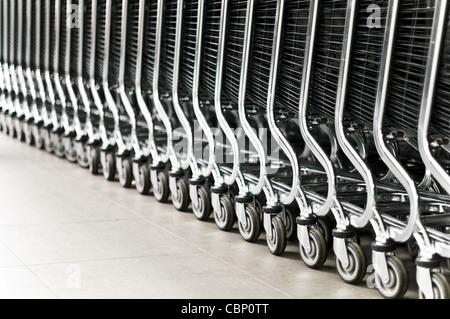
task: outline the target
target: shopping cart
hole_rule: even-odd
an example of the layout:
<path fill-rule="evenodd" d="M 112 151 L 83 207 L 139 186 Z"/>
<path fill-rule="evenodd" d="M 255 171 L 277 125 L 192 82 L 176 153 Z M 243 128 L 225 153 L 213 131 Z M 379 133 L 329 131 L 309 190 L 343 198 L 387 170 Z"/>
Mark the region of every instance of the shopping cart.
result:
<path fill-rule="evenodd" d="M 155 31 L 154 53 L 150 54 L 154 60 L 154 65 L 152 71 L 152 103 L 154 110 L 154 139 L 156 143 L 150 173 L 154 196 L 160 202 L 166 202 L 169 198 L 171 186 L 173 190 L 172 201 L 175 207 L 180 210 L 186 210 L 188 197 L 186 191 L 185 182 L 183 178 L 187 170 L 186 163 L 182 164 L 174 150 L 174 129 L 177 125 L 180 117 L 182 120 L 182 113 L 177 109 L 179 116 L 175 115 L 175 108 L 179 108 L 179 103 L 176 77 L 178 73 L 178 60 L 176 55 L 180 47 L 176 45 L 177 28 L 179 21 L 182 17 L 178 15 L 178 1 L 158 1 Z M 185 130 L 188 137 L 191 131 Z"/>
<path fill-rule="evenodd" d="M 155 52 L 155 45 L 157 32 L 157 27 L 158 1 L 153 1 L 141 0 L 139 4 L 140 9 L 139 14 L 139 21 L 137 41 L 137 56 L 135 89 L 137 106 L 143 118 L 141 126 L 145 128 L 139 137 L 139 141 L 142 146 L 142 155 L 138 163 L 133 163 L 133 171 L 135 176 L 140 176 L 136 180 L 136 187 L 139 193 L 146 194 L 149 190 L 151 185 L 149 167 L 153 160 L 157 161 L 158 158 L 156 126 L 158 122 L 155 116 L 156 112 L 153 106 L 152 99 L 152 92 L 154 76 Z"/>
<path fill-rule="evenodd" d="M 255 208 L 262 205 L 256 198 L 247 194 L 244 189 L 242 196 L 237 196 L 240 190 L 236 185 L 244 178 L 240 169 L 242 155 L 239 142 L 246 136 L 240 126 L 238 107 L 240 99 L 240 77 L 243 58 L 244 35 L 246 30 L 247 1 L 229 1 L 222 3 L 220 25 L 217 66 L 216 76 L 215 103 L 216 114 L 220 128 L 226 138 L 223 144 L 219 145 L 222 149 L 223 155 L 221 159 L 216 157 L 216 164 L 218 168 L 214 171 L 218 178 L 223 177 L 230 187 L 229 192 L 230 200 L 236 205 L 233 210 L 226 199 L 222 201 L 224 206 L 220 208 L 220 219 L 231 223 L 231 219 L 237 217 L 239 230 L 243 239 L 250 242 L 254 242 L 259 238 L 261 231 L 261 225 L 260 212 Z M 215 211 L 219 211 L 217 195 L 213 187 L 212 202 Z M 246 187 L 241 183 L 241 187 Z"/>
<path fill-rule="evenodd" d="M 119 116 L 115 98 L 119 98 L 113 92 L 114 88 L 111 85 L 115 77 L 117 82 L 120 59 L 120 41 L 121 13 L 117 8 L 118 2 L 114 2 L 110 0 L 97 0 L 97 10 L 96 23 L 95 76 L 98 87 L 91 85 L 91 89 L 97 109 L 99 113 L 99 130 L 101 141 L 101 146 L 99 150 L 100 160 L 104 177 L 109 181 L 113 181 L 116 176 L 116 153 L 119 148 L 122 153 L 126 149 L 120 133 L 119 122 Z M 97 148 L 92 148 L 91 160 L 98 155 Z M 114 29 L 111 23 L 114 16 Z"/>
<path fill-rule="evenodd" d="M 142 185 L 144 192 L 147 193 L 150 186 L 149 181 L 148 166 L 139 164 L 145 164 L 146 159 L 142 152 L 138 136 L 138 113 L 136 113 L 135 95 L 137 62 L 139 15 L 140 10 L 139 1 L 131 1 L 123 0 L 121 6 L 118 2 L 113 8 L 113 12 L 118 11 L 113 14 L 113 26 L 114 32 L 112 36 L 116 47 L 113 47 L 114 59 L 119 60 L 117 75 L 110 83 L 111 87 L 116 86 L 118 97 L 116 103 L 118 107 L 118 123 L 119 131 L 123 146 L 116 154 L 116 164 L 120 182 L 122 186 L 127 188 L 131 186 L 133 179 L 133 166 L 135 166 L 135 172 L 134 176 L 137 185 Z M 121 28 L 114 26 L 115 23 L 119 24 L 119 17 L 121 20 Z M 121 10 L 121 16 L 118 15 Z"/>
<path fill-rule="evenodd" d="M 21 87 L 22 82 L 19 83 L 19 73 L 21 53 L 22 48 L 21 44 L 22 34 L 21 34 L 23 21 L 19 14 L 23 9 L 23 5 L 19 10 L 18 5 L 14 0 L 10 3 L 6 2 L 5 21 L 8 34 L 8 40 L 5 44 L 8 58 L 8 64 L 4 67 L 8 68 L 5 73 L 7 90 L 9 93 L 10 98 L 8 100 L 9 108 L 6 119 L 9 134 L 21 141 L 24 139 L 23 131 L 23 120 L 25 117 L 23 110 L 23 103 L 24 96 Z"/>
<path fill-rule="evenodd" d="M 104 98 L 101 93 L 103 77 L 104 47 L 105 32 L 104 27 L 105 23 L 98 14 L 98 0 L 94 0 L 85 2 L 85 7 L 83 29 L 84 30 L 83 41 L 84 56 L 83 63 L 83 77 L 86 87 L 86 97 L 83 93 L 82 99 L 86 112 L 86 131 L 89 139 L 86 141 L 87 149 L 87 155 L 91 174 L 97 175 L 101 167 L 101 159 L 100 150 L 103 144 L 108 145 L 109 142 L 105 128 L 104 121 L 104 114 L 103 107 L 104 103 Z M 115 166 L 112 167 L 108 166 L 105 173 L 108 179 L 110 175 L 115 174 Z M 89 101 L 85 98 L 89 97 Z"/>
<path fill-rule="evenodd" d="M 27 15 L 27 31 L 26 33 L 30 35 L 28 56 L 26 57 L 28 67 L 26 72 L 27 82 L 29 88 L 32 107 L 31 110 L 33 120 L 30 124 L 30 128 L 32 132 L 32 139 L 35 146 L 39 149 L 44 148 L 44 124 L 49 118 L 44 118 L 45 114 L 42 112 L 45 99 L 45 93 L 43 81 L 43 77 L 41 71 L 41 28 L 42 4 L 41 0 L 35 1 L 29 0 L 26 5 Z"/>
<path fill-rule="evenodd" d="M 23 133 L 24 139 L 27 145 L 32 145 L 34 141 L 33 138 L 33 130 L 32 130 L 34 119 L 33 112 L 36 108 L 35 99 L 36 101 L 36 93 L 32 79 L 31 72 L 31 45 L 32 41 L 31 26 L 32 26 L 31 11 L 32 7 L 30 2 L 21 0 L 23 1 L 18 1 L 18 8 L 19 30 L 18 28 L 19 37 L 18 60 L 20 64 L 18 67 L 18 77 L 22 94 L 22 105 L 24 117 L 22 121 Z"/>
<path fill-rule="evenodd" d="M 429 298 L 448 298 L 450 289 L 445 277 L 438 272 L 440 265 L 439 255 L 449 257 L 449 238 L 444 229 L 448 226 L 448 198 L 445 179 L 430 163 L 433 158 L 428 144 L 430 123 L 438 123 L 440 120 L 430 121 L 433 91 L 436 82 L 448 11 L 447 1 L 393 1 L 391 17 L 392 29 L 389 45 L 385 58 L 386 67 L 379 83 L 377 105 L 374 118 L 374 126 L 375 144 L 382 159 L 393 173 L 398 181 L 406 191 L 409 205 L 406 231 L 392 234 L 396 241 L 404 242 L 408 240 L 412 232 L 419 248 L 416 264 L 417 268 L 416 277 L 421 296 Z"/>
<path fill-rule="evenodd" d="M 69 135 L 66 142 L 73 149 L 71 156 L 75 156 L 78 163 L 82 168 L 89 168 L 89 160 L 87 147 L 86 143 L 88 139 L 86 124 L 87 124 L 87 110 L 90 106 L 89 96 L 84 85 L 83 74 L 84 44 L 85 7 L 84 0 L 67 1 L 67 27 L 70 33 L 70 48 L 69 71 L 65 78 L 67 91 L 70 101 L 71 110 L 73 113 L 71 120 L 72 126 L 72 131 Z"/>

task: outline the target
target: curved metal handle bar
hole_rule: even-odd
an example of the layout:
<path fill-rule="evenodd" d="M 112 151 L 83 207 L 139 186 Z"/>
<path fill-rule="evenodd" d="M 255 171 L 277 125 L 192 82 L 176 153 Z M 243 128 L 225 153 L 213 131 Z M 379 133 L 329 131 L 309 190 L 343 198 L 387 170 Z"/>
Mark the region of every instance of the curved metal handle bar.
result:
<path fill-rule="evenodd" d="M 109 85 L 108 75 L 109 65 L 110 43 L 111 27 L 111 16 L 112 0 L 106 0 L 106 7 L 105 30 L 104 58 L 103 65 L 103 71 L 102 86 L 106 101 L 107 106 L 113 115 L 115 125 L 114 130 L 114 142 L 117 143 L 120 153 L 125 148 L 123 143 L 119 129 L 119 118 L 118 109 L 110 90 Z M 106 138 L 105 134 L 103 138 Z"/>
<path fill-rule="evenodd" d="M 5 84 L 6 89 L 8 92 L 12 92 L 11 76 L 9 72 L 9 65 L 8 60 L 9 62 L 8 53 L 9 55 L 8 47 L 9 49 L 8 40 L 8 29 L 11 25 L 8 23 L 9 19 L 8 14 L 8 9 L 6 1 L 3 1 L 2 5 L 3 5 L 3 32 L 4 42 L 2 50 L 3 50 L 3 58 L 4 62 L 2 66 L 3 68 Z M 10 107 L 10 102 L 9 104 L 9 109 Z"/>
<path fill-rule="evenodd" d="M 59 66 L 59 60 L 60 54 L 59 50 L 60 40 L 60 25 L 61 21 L 60 17 L 61 7 L 61 0 L 56 0 L 55 3 L 55 40 L 56 38 L 55 45 L 55 51 L 53 65 L 53 70 L 54 80 L 56 92 L 60 101 L 62 108 L 62 112 L 63 118 L 61 119 L 63 123 L 59 123 L 59 126 L 63 126 L 65 129 L 69 129 L 66 117 L 66 106 L 67 108 L 66 100 L 66 96 L 63 89 L 58 68 Z"/>
<path fill-rule="evenodd" d="M 95 59 L 96 53 L 95 55 L 97 43 L 96 29 L 97 23 L 97 10 L 98 0 L 91 0 L 91 18 L 90 16 L 91 22 L 91 41 L 92 41 L 91 45 L 92 51 L 90 56 L 89 63 L 90 66 L 88 74 L 89 82 L 95 81 L 95 65 L 96 61 Z M 85 2 L 83 1 L 85 0 L 79 0 L 81 5 L 81 1 Z M 90 17 L 86 17 L 87 20 Z M 85 10 L 80 10 L 83 11 Z"/>
<path fill-rule="evenodd" d="M 127 32 L 128 4 L 128 0 L 122 0 L 122 8 L 121 31 L 120 57 L 119 72 L 119 92 L 120 98 L 127 114 L 129 118 L 129 122 L 131 127 L 132 146 L 137 156 L 141 156 L 141 151 L 139 142 L 137 139 L 137 133 L 136 129 L 137 125 L 137 119 L 133 108 L 130 101 L 127 96 L 125 84 L 124 80 L 125 76 L 126 61 L 127 51 L 126 53 L 127 41 Z"/>
<path fill-rule="evenodd" d="M 16 54 L 17 55 L 18 65 L 16 65 L 19 88 L 25 98 L 28 94 L 28 89 L 26 83 L 25 77 L 24 66 L 23 47 L 23 0 L 18 0 L 17 12 L 19 17 L 18 22 L 18 28 L 17 32 L 18 36 L 18 46 Z M 28 116 L 30 112 L 29 110 L 28 103 L 22 103 L 24 113 Z"/>
<path fill-rule="evenodd" d="M 26 73 L 26 80 L 28 84 L 29 93 L 33 101 L 30 110 L 30 116 L 34 117 L 35 120 L 39 120 L 40 116 L 36 105 L 37 93 L 33 77 L 32 78 L 31 63 L 31 46 L 32 38 L 31 34 L 32 8 L 32 0 L 27 0 L 26 7 L 26 33 L 27 37 L 25 46 L 26 46 L 25 62 L 26 68 L 25 75 Z"/>
<path fill-rule="evenodd" d="M 0 88 L 3 90 L 7 89 L 6 88 L 6 80 L 4 70 L 4 64 L 0 62 L 0 78 L 1 76 L 0 83 Z M 2 60 L 6 61 L 6 57 L 4 54 L 5 49 L 6 45 L 4 43 L 3 47 L 0 47 L 0 49 L 2 53 Z M 1 26 L 3 30 L 1 31 L 0 32 L 3 32 L 3 37 L 6 33 L 6 29 L 2 23 L 4 18 L 4 16 L 1 16 L 2 21 L 0 21 L 0 28 Z M 3 8 L 3 1 L 0 1 L 0 9 L 3 11 L 1 12 L 5 11 Z"/>
<path fill-rule="evenodd" d="M 154 139 L 154 127 L 153 120 L 148 107 L 143 97 L 141 84 L 142 72 L 143 48 L 144 31 L 145 23 L 145 12 L 146 0 L 140 0 L 139 4 L 140 10 L 139 12 L 138 33 L 137 62 L 136 67 L 136 80 L 135 78 L 136 88 L 135 86 L 137 102 L 142 114 L 143 115 L 148 127 L 148 144 L 150 155 L 153 157 L 157 156 L 156 145 Z"/>
<path fill-rule="evenodd" d="M 71 0 L 64 0 L 66 1 L 66 10 L 65 8 L 66 19 L 65 21 L 61 21 L 58 23 L 65 23 L 66 25 L 66 41 L 64 51 L 65 54 L 64 75 L 70 75 L 70 65 L 71 35 L 71 25 L 70 16 L 68 11 L 71 5 Z"/>
<path fill-rule="evenodd" d="M 50 0 L 45 0 L 45 10 L 46 14 L 45 23 L 45 39 L 44 43 L 46 44 L 44 47 L 44 73 L 45 89 L 48 96 L 49 103 L 53 106 L 56 102 L 56 96 L 53 88 L 53 84 L 51 79 L 50 60 L 50 18 L 51 20 L 50 13 Z M 44 95 L 45 97 L 45 92 Z"/>
<path fill-rule="evenodd" d="M 92 45 L 93 51 L 90 58 L 89 82 L 91 94 L 95 105 L 99 113 L 99 134 L 104 146 L 108 144 L 108 138 L 105 131 L 104 124 L 104 106 L 97 90 L 97 85 L 95 77 L 95 64 L 96 62 L 95 57 L 95 53 L 97 42 L 96 30 L 97 22 L 97 10 L 98 0 L 92 0 L 92 5 L 91 26 L 92 24 L 91 33 Z M 102 75 L 102 81 L 101 85 L 103 86 L 104 79 L 108 78 L 107 77 L 107 73 Z M 107 59 L 107 55 L 105 53 L 105 59 Z M 88 114 L 90 119 L 90 110 Z"/>
<path fill-rule="evenodd" d="M 240 159 L 239 148 L 237 140 L 230 126 L 226 120 L 223 113 L 221 96 L 222 98 L 222 88 L 224 64 L 226 41 L 226 37 L 228 10 L 229 1 L 226 0 L 221 2 L 221 11 L 219 35 L 218 50 L 217 64 L 215 86 L 215 111 L 219 124 L 231 146 L 233 154 L 233 167 L 231 175 L 225 177 L 224 181 L 228 185 L 232 185 L 236 180 L 238 173 L 237 167 L 238 167 Z M 221 176 L 220 170 L 217 170 L 218 176 Z"/>
<path fill-rule="evenodd" d="M 435 95 L 437 75 L 439 71 L 441 50 L 444 43 L 444 35 L 448 1 L 442 0 L 436 3 L 436 9 L 435 13 L 430 46 L 428 57 L 427 72 L 425 77 L 424 90 L 422 97 L 420 114 L 418 126 L 418 134 L 419 150 L 424 164 L 431 173 L 448 194 L 450 194 L 450 179 L 444 168 L 441 166 L 433 156 L 431 152 L 428 138 L 429 126 L 431 119 L 431 115 L 433 107 L 433 96 Z"/>
<path fill-rule="evenodd" d="M 180 165 L 183 170 L 185 170 L 189 168 L 191 164 L 191 160 L 193 155 L 193 139 L 192 128 L 180 104 L 179 99 L 178 86 L 179 78 L 180 60 L 182 40 L 183 9 L 184 5 L 184 0 L 178 0 L 177 7 L 177 13 L 176 30 L 175 39 L 174 60 L 173 71 L 172 88 L 172 92 L 173 104 L 175 112 L 185 132 L 187 141 L 187 146 L 186 159 L 181 161 Z M 176 159 L 175 151 L 173 155 Z"/>
<path fill-rule="evenodd" d="M 278 69 L 280 58 L 280 51 L 282 31 L 282 23 L 284 14 L 285 0 L 277 1 L 277 13 L 275 21 L 275 28 L 273 45 L 269 86 L 267 106 L 267 116 L 269 129 L 270 129 L 274 138 L 288 158 L 292 168 L 292 186 L 290 192 L 287 194 L 284 193 L 280 194 L 280 202 L 285 205 L 291 204 L 295 199 L 298 193 L 298 187 L 300 184 L 300 171 L 297 156 L 295 152 L 279 128 L 276 126 L 274 109 L 276 92 Z"/>
<path fill-rule="evenodd" d="M 351 51 L 354 34 L 356 13 L 356 1 L 349 0 L 347 7 L 346 24 L 344 32 L 344 37 L 342 54 L 340 71 L 335 112 L 335 123 L 337 139 L 341 148 L 362 177 L 366 185 L 367 199 L 364 214 L 358 217 L 352 215 L 351 222 L 356 228 L 361 228 L 367 225 L 369 220 L 373 218 L 376 203 L 375 199 L 376 193 L 376 189 L 372 174 L 370 170 L 360 155 L 353 147 L 347 138 L 344 125 L 344 112 L 347 95 L 349 67 L 351 56 Z"/>
<path fill-rule="evenodd" d="M 4 54 L 3 56 L 4 48 L 5 46 L 1 47 L 0 48 L 2 54 L 2 58 L 0 61 L 0 88 L 1 90 L 5 90 L 6 88 L 5 77 L 3 69 L 3 62 L 2 64 L 1 60 L 6 60 Z M 0 26 L 2 29 L 0 32 L 3 32 L 3 36 L 5 33 L 5 29 L 2 23 L 3 21 L 3 15 L 2 17 L 0 12 L 0 19 L 1 17 Z M 1 0 L 0 3 L 0 9 L 3 13 L 4 10 L 3 7 L 3 0 Z M 2 103 L 4 102 L 3 97 L 4 99 L 4 94 L 2 97 Z"/>
<path fill-rule="evenodd" d="M 90 123 L 90 119 L 91 105 L 84 83 L 83 72 L 83 68 L 84 36 L 84 23 L 85 19 L 84 14 L 84 0 L 79 0 L 78 4 L 79 8 L 83 8 L 82 10 L 78 10 L 78 17 L 81 22 L 79 30 L 79 58 L 77 62 L 77 84 L 81 99 L 82 102 L 86 110 L 87 116 L 86 120 L 86 124 Z M 95 57 L 93 63 L 91 58 L 90 62 L 92 62 L 91 68 L 93 68 L 95 61 Z M 78 122 L 78 117 L 76 117 L 76 118 Z M 91 56 L 94 56 L 92 53 Z"/>
<path fill-rule="evenodd" d="M 77 64 L 77 84 L 81 100 L 85 108 L 86 113 L 85 130 L 90 138 L 92 138 L 94 134 L 92 126 L 91 117 L 91 102 L 88 95 L 84 82 L 83 74 L 84 42 L 84 24 L 85 18 L 84 13 L 84 9 L 79 10 L 78 17 L 81 22 L 79 33 L 79 58 Z M 95 51 L 93 50 L 89 62 L 91 67 L 89 71 L 93 73 L 92 71 L 95 67 Z M 91 34 L 92 44 L 92 48 L 95 48 L 95 35 Z M 79 8 L 84 8 L 85 0 L 79 0 Z M 92 33 L 94 33 L 95 27 L 92 28 Z M 79 122 L 78 115 L 75 120 Z M 89 73 L 89 75 L 89 81 L 91 78 Z M 79 132 L 81 133 L 76 134 L 83 134 L 83 132 Z M 90 19 L 87 16 L 86 19 Z M 94 78 L 94 75 L 91 76 Z"/>
<path fill-rule="evenodd" d="M 97 84 L 95 78 L 95 53 L 97 42 L 96 32 L 97 18 L 97 10 L 98 0 L 92 0 L 92 7 L 91 24 L 92 28 L 91 29 L 91 33 L 92 45 L 93 51 L 90 57 L 90 68 L 88 76 L 89 76 L 89 84 L 92 97 L 94 101 L 94 104 L 99 113 L 100 121 L 101 124 L 104 120 L 104 112 L 103 108 L 104 106 L 98 93 L 97 88 Z M 106 144 L 107 138 L 103 134 L 102 139 Z M 90 118 L 91 111 L 89 107 L 88 117 Z"/>
<path fill-rule="evenodd" d="M 255 4 L 255 0 L 248 0 L 246 15 L 245 31 L 244 35 L 243 52 L 243 56 L 241 68 L 238 108 L 240 121 L 245 133 L 253 146 L 257 151 L 260 163 L 260 177 L 256 185 L 250 185 L 250 192 L 256 195 L 260 193 L 265 183 L 264 178 L 266 174 L 266 153 L 258 137 L 251 126 L 246 117 L 245 97 L 247 89 L 247 84 L 251 38 L 253 26 L 253 13 Z"/>
<path fill-rule="evenodd" d="M 9 58 L 10 62 L 9 67 L 9 71 L 11 78 L 11 83 L 13 92 L 17 95 L 18 95 L 20 91 L 19 90 L 16 67 L 14 61 L 15 56 L 16 52 L 15 51 L 15 46 L 13 42 L 10 48 L 10 54 Z M 10 3 L 11 7 L 10 18 L 11 19 L 10 24 L 10 26 L 12 37 L 15 37 L 16 30 L 15 29 L 15 18 L 16 20 L 15 13 L 15 0 Z M 15 110 L 20 114 L 21 114 L 21 110 Z M 11 40 L 14 41 L 14 39 Z M 17 101 L 17 96 L 16 99 Z"/>
<path fill-rule="evenodd" d="M 74 123 L 79 124 L 78 119 L 78 110 L 79 108 L 78 103 L 78 99 L 72 85 L 72 81 L 70 73 L 70 56 L 72 47 L 71 46 L 71 39 L 72 35 L 70 30 L 71 30 L 69 10 L 70 6 L 71 6 L 72 0 L 66 0 L 66 21 L 62 21 L 66 23 L 66 34 L 65 57 L 65 62 L 64 73 L 65 85 L 72 107 L 74 111 L 73 119 Z M 82 134 L 79 125 L 75 125 L 74 127 L 78 136 Z M 79 62 L 76 66 L 79 67 Z M 83 11 L 82 9 L 78 11 Z M 79 42 L 81 42 L 81 38 Z"/>
<path fill-rule="evenodd" d="M 300 93 L 299 116 L 299 122 L 300 130 L 306 144 L 325 170 L 328 178 L 328 191 L 326 201 L 320 206 L 316 204 L 314 213 L 319 216 L 325 216 L 335 204 L 336 190 L 336 177 L 333 165 L 312 135 L 308 129 L 307 110 L 312 69 L 314 45 L 317 30 L 319 2 L 318 0 L 311 0 L 310 15 L 306 42 L 305 47 L 304 62 L 302 78 L 302 88 Z"/>
<path fill-rule="evenodd" d="M 199 94 L 200 78 L 200 72 L 202 60 L 201 59 L 202 55 L 203 39 L 204 12 L 205 0 L 199 0 L 198 5 L 197 27 L 196 36 L 195 59 L 194 63 L 193 86 L 193 110 L 202 130 L 204 133 L 207 139 L 209 147 L 209 158 L 207 166 L 201 168 L 201 174 L 205 177 L 209 176 L 213 168 L 213 164 L 215 161 L 215 140 L 211 129 L 208 124 L 206 119 L 200 108 Z"/>
<path fill-rule="evenodd" d="M 378 83 L 376 103 L 375 108 L 373 129 L 375 144 L 379 155 L 403 186 L 408 194 L 410 205 L 410 217 L 406 226 L 403 230 L 398 230 L 390 229 L 390 234 L 393 239 L 399 242 L 406 242 L 411 236 L 415 228 L 419 213 L 419 196 L 414 182 L 405 169 L 401 165 L 390 151 L 385 142 L 383 132 L 383 120 L 386 104 L 390 73 L 392 62 L 392 56 L 395 37 L 395 32 L 398 18 L 399 0 L 391 0 L 389 7 L 386 22 L 385 43 L 382 56 L 380 78 Z"/>
<path fill-rule="evenodd" d="M 153 76 L 153 95 L 155 108 L 166 130 L 167 142 L 167 146 L 166 153 L 161 157 L 156 158 L 153 160 L 167 162 L 173 152 L 171 148 L 173 136 L 172 135 L 172 126 L 168 115 L 165 111 L 160 99 L 159 86 L 160 61 L 161 57 L 160 53 L 161 51 L 162 30 L 163 26 L 162 24 L 163 20 L 164 8 L 164 0 L 158 0 L 158 7 L 156 27 L 156 35 L 157 33 L 155 44 L 155 60 Z"/>
<path fill-rule="evenodd" d="M 43 77 L 40 69 L 36 69 L 35 71 L 37 86 L 37 92 L 39 92 L 39 98 L 41 99 L 42 103 L 42 108 L 45 108 L 44 105 L 45 104 L 47 100 L 46 97 L 45 88 L 43 80 Z"/>

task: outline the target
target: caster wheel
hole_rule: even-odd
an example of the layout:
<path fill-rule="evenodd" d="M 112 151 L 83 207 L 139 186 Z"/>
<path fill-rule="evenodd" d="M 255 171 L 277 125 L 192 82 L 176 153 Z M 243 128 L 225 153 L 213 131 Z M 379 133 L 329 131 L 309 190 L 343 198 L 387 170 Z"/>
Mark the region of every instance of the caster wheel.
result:
<path fill-rule="evenodd" d="M 310 245 L 310 252 L 306 251 L 304 247 L 303 247 L 300 242 L 299 247 L 301 257 L 306 266 L 313 269 L 317 269 L 321 267 L 325 262 L 327 258 L 327 246 L 326 241 L 321 231 L 315 228 L 308 228 L 308 234 Z"/>
<path fill-rule="evenodd" d="M 54 142 L 53 143 L 54 149 L 54 153 L 57 157 L 62 158 L 65 156 L 64 144 L 63 141 L 62 137 L 59 135 L 54 135 L 53 138 Z"/>
<path fill-rule="evenodd" d="M 90 149 L 89 160 L 89 169 L 92 175 L 97 175 L 99 171 L 100 153 L 100 151 L 96 148 L 95 147 Z"/>
<path fill-rule="evenodd" d="M 115 157 L 114 157 L 112 153 L 106 153 L 105 156 L 105 165 L 103 168 L 103 174 L 107 181 L 113 181 L 115 177 L 116 171 Z"/>
<path fill-rule="evenodd" d="M 266 239 L 267 245 L 271 253 L 275 255 L 281 255 L 285 250 L 287 242 L 286 235 L 286 229 L 281 217 L 277 216 L 272 218 L 272 224 L 271 233 L 266 235 Z"/>
<path fill-rule="evenodd" d="M 245 215 L 246 223 L 245 227 L 239 220 L 238 225 L 241 236 L 244 240 L 248 242 L 252 242 L 256 241 L 259 237 L 261 232 L 261 221 L 260 216 L 256 209 L 252 206 L 247 206 L 245 210 Z"/>
<path fill-rule="evenodd" d="M 198 198 L 198 203 L 197 205 L 193 205 L 193 212 L 195 216 L 198 220 L 205 221 L 210 217 L 211 209 L 211 201 L 209 192 L 203 187 L 199 187 L 197 192 Z"/>
<path fill-rule="evenodd" d="M 77 153 L 77 161 L 80 167 L 85 168 L 89 168 L 90 162 L 89 164 L 89 159 L 88 155 L 87 148 L 86 144 L 82 143 L 81 148 Z"/>
<path fill-rule="evenodd" d="M 167 175 L 163 172 L 159 172 L 157 175 L 157 185 L 153 185 L 153 192 L 155 199 L 159 202 L 163 203 L 167 202 L 170 193 L 168 180 Z"/>
<path fill-rule="evenodd" d="M 220 199 L 220 212 L 214 212 L 214 219 L 216 224 L 220 230 L 226 231 L 230 230 L 233 226 L 235 219 L 234 208 L 233 204 L 231 200 L 228 196 L 222 196 Z"/>
<path fill-rule="evenodd" d="M 384 283 L 380 276 L 376 275 L 375 280 L 376 286 L 381 295 L 389 299 L 401 298 L 406 292 L 408 288 L 408 276 L 406 268 L 398 257 L 389 254 L 386 258 L 388 268 L 389 276 L 389 283 Z"/>
<path fill-rule="evenodd" d="M 318 218 L 317 221 L 318 230 L 320 231 L 326 243 L 327 250 L 329 250 L 332 248 L 333 244 L 332 232 L 331 227 L 329 223 L 326 218 Z"/>
<path fill-rule="evenodd" d="M 173 205 L 177 210 L 182 211 L 186 211 L 189 205 L 189 190 L 186 181 L 183 179 L 179 179 L 176 183 L 176 194 L 172 194 L 172 199 Z"/>
<path fill-rule="evenodd" d="M 291 207 L 287 207 L 285 208 L 286 218 L 286 222 L 285 226 L 286 230 L 286 238 L 289 242 L 290 241 L 296 240 L 297 236 L 296 218 L 298 215 L 295 209 Z"/>
<path fill-rule="evenodd" d="M 438 273 L 435 272 L 431 273 L 431 278 L 433 290 L 433 299 L 450 299 L 450 286 L 445 276 L 441 273 Z M 420 299 L 424 299 L 425 297 L 423 293 L 419 290 L 419 297 Z"/>
<path fill-rule="evenodd" d="M 119 181 L 121 185 L 125 188 L 130 188 L 130 187 L 132 183 L 133 176 L 132 175 L 132 170 L 131 163 L 130 159 L 123 159 L 122 162 L 119 174 Z"/>
<path fill-rule="evenodd" d="M 146 195 L 149 193 L 150 187 L 150 175 L 148 167 L 145 165 L 141 165 L 139 168 L 139 178 L 134 180 L 136 180 L 136 188 L 138 192 L 142 195 Z"/>
<path fill-rule="evenodd" d="M 76 163 L 77 161 L 77 154 L 75 146 L 73 139 L 70 139 L 67 144 L 67 146 L 65 149 L 65 156 L 70 163 Z"/>
<path fill-rule="evenodd" d="M 347 252 L 349 261 L 347 267 L 344 267 L 339 259 L 336 260 L 337 265 L 337 269 L 340 276 L 346 283 L 353 284 L 359 283 L 362 280 L 366 273 L 367 266 L 367 262 L 366 257 L 360 246 L 356 243 L 352 241 L 347 241 L 346 244 Z"/>

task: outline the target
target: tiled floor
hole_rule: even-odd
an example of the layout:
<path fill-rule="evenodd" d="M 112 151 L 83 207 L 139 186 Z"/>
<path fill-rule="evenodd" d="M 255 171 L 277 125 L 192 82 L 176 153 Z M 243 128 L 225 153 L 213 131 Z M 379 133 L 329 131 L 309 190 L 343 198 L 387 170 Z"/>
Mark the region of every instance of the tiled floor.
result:
<path fill-rule="evenodd" d="M 368 288 L 366 280 L 355 286 L 345 284 L 337 274 L 332 252 L 322 270 L 309 270 L 299 258 L 297 242 L 290 242 L 285 253 L 280 257 L 272 256 L 267 248 L 263 234 L 258 242 L 251 244 L 242 240 L 236 228 L 229 232 L 219 231 L 212 218 L 206 222 L 200 222 L 190 213 L 177 212 L 170 204 L 160 204 L 151 196 L 141 196 L 133 189 L 123 189 L 118 182 L 108 182 L 101 176 L 95 176 L 75 165 L 0 134 L 0 298 L 284 298 L 381 298 L 377 290 Z M 406 297 L 413 298 L 417 296 L 412 259 L 405 254 L 402 258 L 410 269 L 411 285 Z M 367 243 L 364 248 L 369 252 Z"/>

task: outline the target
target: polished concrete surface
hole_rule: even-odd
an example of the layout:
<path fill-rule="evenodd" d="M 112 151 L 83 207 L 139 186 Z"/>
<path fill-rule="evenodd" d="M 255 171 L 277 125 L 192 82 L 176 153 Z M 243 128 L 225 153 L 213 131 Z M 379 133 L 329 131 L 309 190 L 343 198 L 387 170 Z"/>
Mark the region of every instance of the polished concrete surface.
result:
<path fill-rule="evenodd" d="M 308 269 L 300 259 L 297 242 L 289 242 L 285 253 L 281 257 L 274 256 L 267 250 L 264 233 L 255 244 L 242 241 L 236 226 L 229 232 L 219 231 L 212 218 L 205 222 L 198 221 L 191 212 L 182 213 L 175 210 L 171 204 L 160 204 L 151 196 L 141 196 L 133 189 L 123 189 L 118 182 L 108 182 L 101 176 L 91 176 L 88 170 L 0 134 L 0 298 L 240 298 L 382 298 L 377 290 L 368 288 L 369 274 L 362 283 L 354 286 L 343 283 L 336 271 L 334 256 L 331 251 L 326 263 L 321 270 Z M 410 272 L 410 287 L 405 298 L 417 298 L 413 261 L 401 247 L 401 256 Z M 369 253 L 370 238 L 363 238 L 364 250 Z"/>

